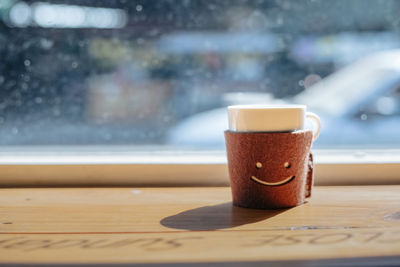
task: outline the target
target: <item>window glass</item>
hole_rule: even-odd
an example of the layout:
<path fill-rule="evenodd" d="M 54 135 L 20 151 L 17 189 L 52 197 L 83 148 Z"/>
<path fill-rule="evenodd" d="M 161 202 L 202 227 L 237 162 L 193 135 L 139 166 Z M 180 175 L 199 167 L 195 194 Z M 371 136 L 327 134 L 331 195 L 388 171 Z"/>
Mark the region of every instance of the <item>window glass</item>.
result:
<path fill-rule="evenodd" d="M 400 49 L 399 21 L 400 2 L 393 0 L 348 0 L 326 1 L 321 0 L 193 1 L 148 0 L 144 1 L 110 0 L 72 0 L 36 1 L 0 0 L 0 146 L 38 145 L 151 145 L 177 148 L 219 149 L 224 147 L 223 131 L 227 128 L 226 105 L 238 104 L 302 103 L 322 118 L 322 132 L 314 147 L 392 147 L 400 145 Z"/>

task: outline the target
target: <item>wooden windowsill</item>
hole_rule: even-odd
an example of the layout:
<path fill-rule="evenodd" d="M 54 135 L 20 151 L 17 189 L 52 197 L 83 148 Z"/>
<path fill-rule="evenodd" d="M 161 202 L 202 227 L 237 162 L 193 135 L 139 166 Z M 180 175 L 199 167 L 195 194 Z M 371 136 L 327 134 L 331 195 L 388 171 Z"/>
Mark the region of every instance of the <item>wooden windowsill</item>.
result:
<path fill-rule="evenodd" d="M 400 253 L 400 186 L 377 186 L 315 187 L 313 196 L 309 202 L 299 207 L 283 210 L 255 210 L 232 207 L 230 189 L 226 187 L 156 188 L 28 188 L 0 189 L 0 263 L 105 263 L 177 263 L 295 261 L 376 257 L 398 257 Z"/>

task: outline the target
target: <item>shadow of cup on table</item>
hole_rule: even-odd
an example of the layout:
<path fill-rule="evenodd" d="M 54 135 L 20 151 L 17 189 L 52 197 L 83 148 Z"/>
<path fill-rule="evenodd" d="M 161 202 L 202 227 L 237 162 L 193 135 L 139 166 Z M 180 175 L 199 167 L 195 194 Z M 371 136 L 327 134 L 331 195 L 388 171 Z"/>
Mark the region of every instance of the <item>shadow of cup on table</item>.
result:
<path fill-rule="evenodd" d="M 165 218 L 160 221 L 161 225 L 169 228 L 185 230 L 201 231 L 225 229 L 231 228 L 247 224 L 249 224 L 265 220 L 275 216 L 287 210 L 288 209 L 268 210 L 262 210 L 242 208 L 232 205 L 232 202 L 228 202 L 212 206 L 206 206 L 185 211 Z"/>

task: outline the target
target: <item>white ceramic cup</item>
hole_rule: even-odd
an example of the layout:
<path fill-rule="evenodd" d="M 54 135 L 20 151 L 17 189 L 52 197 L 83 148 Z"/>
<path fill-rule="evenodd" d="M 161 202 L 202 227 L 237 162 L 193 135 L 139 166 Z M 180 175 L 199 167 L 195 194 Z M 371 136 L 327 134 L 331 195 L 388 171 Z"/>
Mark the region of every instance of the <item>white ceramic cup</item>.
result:
<path fill-rule="evenodd" d="M 311 120 L 315 127 L 313 127 L 313 140 L 317 139 L 319 135 L 321 126 L 320 119 L 317 115 L 311 112 L 307 112 L 305 105 L 284 104 L 282 105 L 240 105 L 228 106 L 229 130 L 243 132 L 289 132 L 304 129 L 306 119 L 307 120 Z"/>

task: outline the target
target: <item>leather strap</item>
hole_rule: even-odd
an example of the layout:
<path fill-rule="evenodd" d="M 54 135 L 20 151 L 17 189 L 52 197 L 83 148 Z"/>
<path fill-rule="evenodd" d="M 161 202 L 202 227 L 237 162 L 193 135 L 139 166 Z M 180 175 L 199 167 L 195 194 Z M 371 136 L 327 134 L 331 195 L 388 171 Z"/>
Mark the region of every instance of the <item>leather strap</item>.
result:
<path fill-rule="evenodd" d="M 314 181 L 314 169 L 313 154 L 311 153 L 309 154 L 308 167 L 307 178 L 306 183 L 305 196 L 306 198 L 310 198 L 311 197 L 312 189 Z"/>

